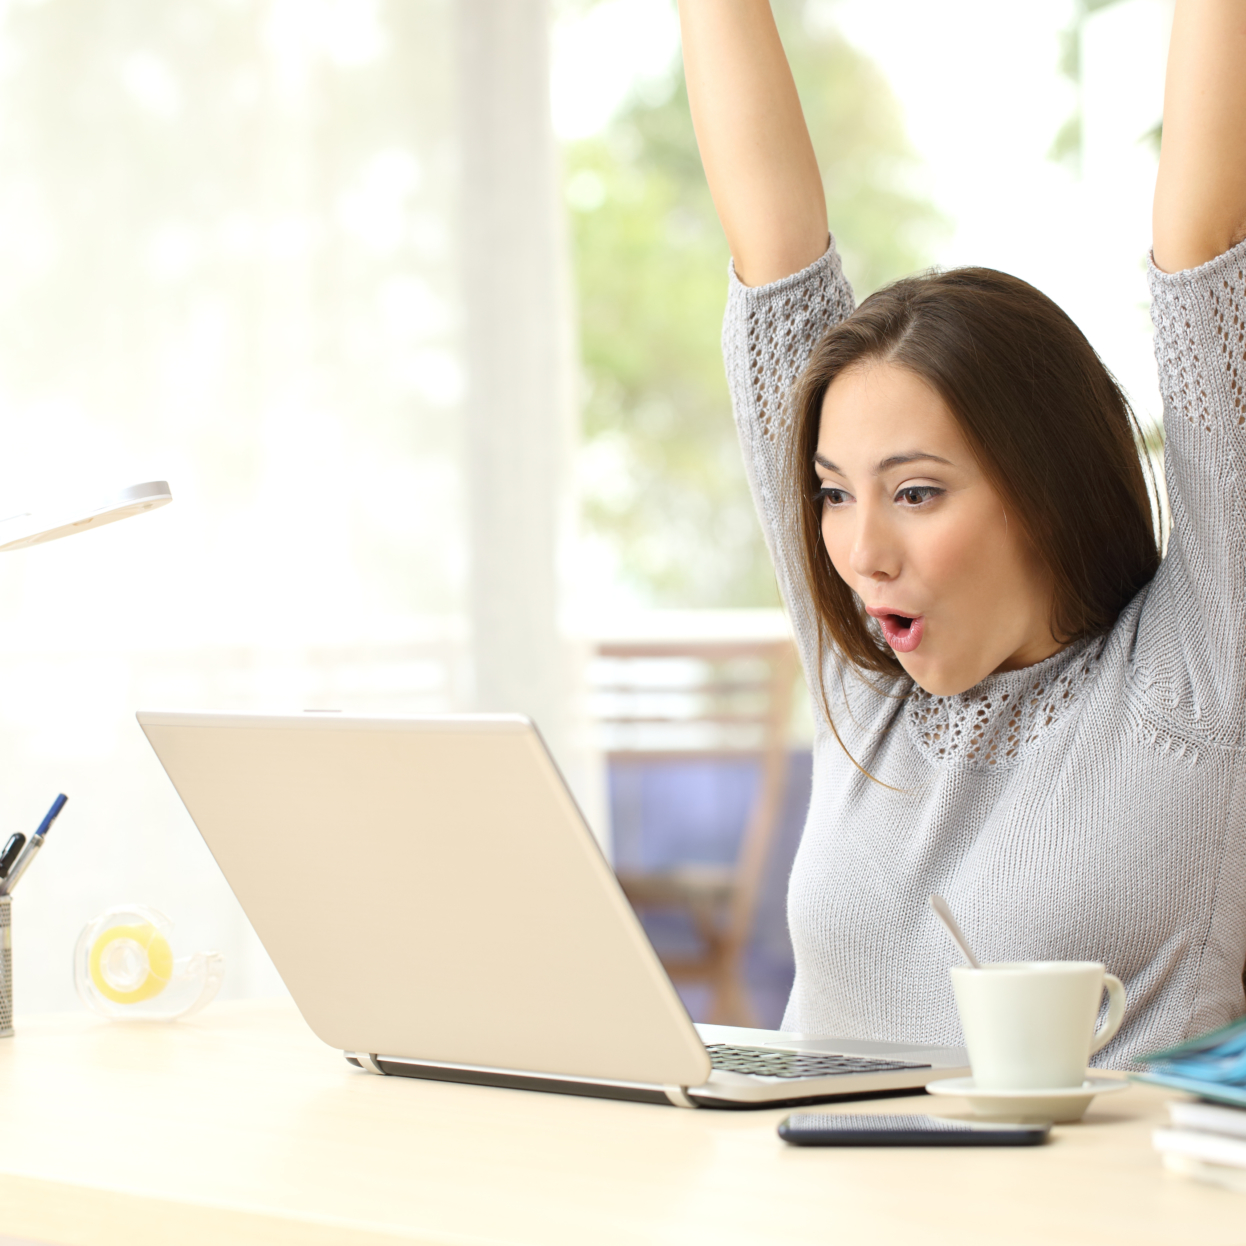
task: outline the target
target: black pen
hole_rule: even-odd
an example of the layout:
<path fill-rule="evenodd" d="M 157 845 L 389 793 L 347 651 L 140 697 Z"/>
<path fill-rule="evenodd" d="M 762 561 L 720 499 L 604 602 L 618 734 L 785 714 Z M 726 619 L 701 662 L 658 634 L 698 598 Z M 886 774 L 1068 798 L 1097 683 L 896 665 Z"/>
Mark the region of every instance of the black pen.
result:
<path fill-rule="evenodd" d="M 9 895 L 29 866 L 35 855 L 42 846 L 48 830 L 61 811 L 68 799 L 64 794 L 59 794 L 32 838 L 28 841 L 12 866 L 8 875 L 0 885 L 0 895 Z"/>
<path fill-rule="evenodd" d="M 13 833 L 0 856 L 0 880 L 7 878 L 9 872 L 20 851 L 26 842 L 26 836 L 21 833 Z"/>

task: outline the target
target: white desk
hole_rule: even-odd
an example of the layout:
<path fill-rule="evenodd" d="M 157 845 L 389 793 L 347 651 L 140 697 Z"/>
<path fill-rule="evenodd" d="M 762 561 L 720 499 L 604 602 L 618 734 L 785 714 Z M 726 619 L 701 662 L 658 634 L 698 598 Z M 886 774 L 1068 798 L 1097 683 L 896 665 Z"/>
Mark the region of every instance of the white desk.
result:
<path fill-rule="evenodd" d="M 966 1246 L 971 1243 L 1238 1246 L 1246 1240 L 1246 1198 L 1166 1175 L 1149 1143 L 1165 1094 L 1138 1086 L 1093 1108 L 1083 1124 L 1057 1128 L 1048 1147 L 1010 1150 L 855 1150 L 786 1148 L 773 1132 L 784 1111 L 740 1112 L 692 1111 L 360 1074 L 315 1038 L 287 1002 L 216 1004 L 191 1022 L 159 1027 L 108 1024 L 83 1014 L 21 1020 L 16 1038 L 0 1042 L 0 1233 L 70 1246 L 245 1246 L 255 1243 L 347 1246 L 403 1243 L 610 1246 L 621 1243 L 751 1246 L 851 1243 Z M 956 1101 L 908 1098 L 876 1101 L 870 1111 L 945 1110 Z"/>

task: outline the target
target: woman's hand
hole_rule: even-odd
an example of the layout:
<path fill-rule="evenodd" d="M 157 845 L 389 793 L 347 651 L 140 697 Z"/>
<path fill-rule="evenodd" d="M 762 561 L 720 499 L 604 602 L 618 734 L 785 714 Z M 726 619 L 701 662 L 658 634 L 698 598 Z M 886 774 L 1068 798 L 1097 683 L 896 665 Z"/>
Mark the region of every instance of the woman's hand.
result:
<path fill-rule="evenodd" d="M 1191 268 L 1218 256 L 1246 237 L 1246 4 L 1241 0 L 1177 0 L 1167 68 L 1161 156 L 1154 203 L 1153 252 L 1156 266 L 1169 273 Z"/>
<path fill-rule="evenodd" d="M 825 199 L 818 167 L 795 87 L 768 0 L 679 0 L 685 69 L 693 121 L 708 182 L 741 281 L 749 285 L 766 284 L 801 270 L 824 254 L 828 238 Z"/>

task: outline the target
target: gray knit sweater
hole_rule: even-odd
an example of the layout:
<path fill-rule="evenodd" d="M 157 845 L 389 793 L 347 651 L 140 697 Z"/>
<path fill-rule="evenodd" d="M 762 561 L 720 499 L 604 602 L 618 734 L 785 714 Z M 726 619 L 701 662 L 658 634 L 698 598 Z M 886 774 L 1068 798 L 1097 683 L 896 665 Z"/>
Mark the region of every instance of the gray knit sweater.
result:
<path fill-rule="evenodd" d="M 1244 244 L 1197 269 L 1170 276 L 1151 269 L 1156 352 L 1164 401 L 1166 479 L 1173 525 L 1162 567 L 1103 638 L 1074 645 L 1030 668 L 991 676 L 961 695 L 939 697 L 899 680 L 884 695 L 829 657 L 826 684 L 838 732 L 859 763 L 897 791 L 865 779 L 836 742 L 817 706 L 812 800 L 789 886 L 788 913 L 797 970 L 783 1029 L 847 1037 L 961 1043 L 947 967 L 960 959 L 927 905 L 930 893 L 944 894 L 977 952 L 987 960 L 1100 959 L 1128 988 L 1124 1027 L 1095 1063 L 1123 1067 L 1147 1052 L 1223 1024 L 1246 1010 L 1242 982 L 1246 940 L 1246 493 L 1246 253 Z M 724 328 L 724 357 L 750 482 L 810 682 L 815 683 L 816 623 L 800 578 L 798 549 L 781 498 L 782 446 L 792 427 L 787 396 L 820 336 L 854 309 L 834 247 L 805 271 L 765 287 L 747 289 L 732 275 Z"/>

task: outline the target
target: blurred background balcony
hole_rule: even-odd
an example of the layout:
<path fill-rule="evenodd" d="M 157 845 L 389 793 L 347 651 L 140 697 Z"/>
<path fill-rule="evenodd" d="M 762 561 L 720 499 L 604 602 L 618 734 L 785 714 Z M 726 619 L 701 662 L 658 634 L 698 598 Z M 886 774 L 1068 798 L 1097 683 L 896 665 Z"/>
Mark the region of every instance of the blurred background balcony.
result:
<path fill-rule="evenodd" d="M 794 968 L 785 914 L 786 882 L 808 804 L 811 763 L 805 719 L 792 713 L 797 701 L 798 661 L 783 612 L 781 610 L 660 611 L 632 617 L 595 641 L 590 674 L 591 708 L 608 773 L 610 831 L 615 871 L 696 1020 L 778 1027 Z"/>

